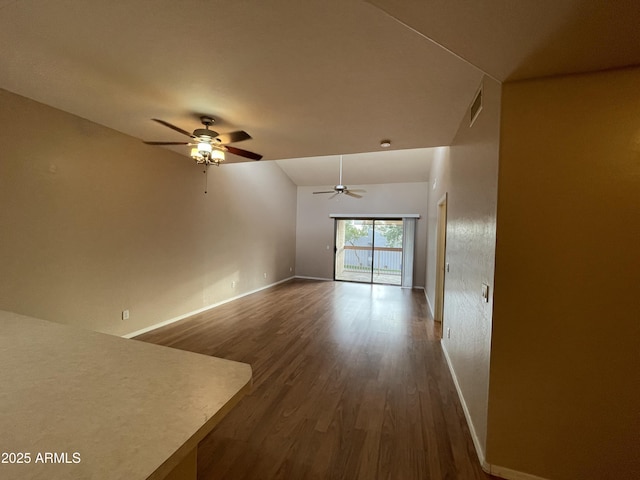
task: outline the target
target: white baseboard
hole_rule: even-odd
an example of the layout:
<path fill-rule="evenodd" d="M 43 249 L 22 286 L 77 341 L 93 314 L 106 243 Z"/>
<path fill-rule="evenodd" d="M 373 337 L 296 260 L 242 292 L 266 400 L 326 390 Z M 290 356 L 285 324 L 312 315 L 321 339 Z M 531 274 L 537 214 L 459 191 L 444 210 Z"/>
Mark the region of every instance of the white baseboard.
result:
<path fill-rule="evenodd" d="M 430 314 L 432 319 L 435 318 L 434 314 L 434 310 L 432 306 L 429 298 L 427 294 L 426 287 L 424 290 L 427 304 L 429 311 Z"/>
<path fill-rule="evenodd" d="M 307 276 L 303 276 L 297 275 L 293 278 L 304 279 L 312 280 L 325 281 L 334 281 L 334 280 L 330 278 L 315 277 Z"/>
<path fill-rule="evenodd" d="M 121 336 L 124 338 L 131 338 L 152 331 L 156 329 L 184 319 L 189 317 L 209 310 L 238 299 L 272 287 L 290 280 L 297 277 L 292 276 L 271 284 L 241 294 L 230 298 L 187 313 L 152 325 L 136 331 Z"/>
<path fill-rule="evenodd" d="M 521 472 L 496 465 L 492 465 L 486 461 L 484 451 L 475 431 L 468 408 L 465 401 L 444 341 L 441 341 L 441 346 L 459 397 L 472 438 L 482 469 L 487 473 L 508 480 L 548 480 L 541 477 Z"/>
<path fill-rule="evenodd" d="M 475 430 L 470 414 L 463 395 L 450 358 L 446 348 L 445 342 L 441 340 L 441 346 L 453 380 L 460 401 L 462 405 L 465 416 L 472 438 L 482 469 L 486 472 L 490 474 L 491 465 L 486 462 L 484 450 Z"/>
<path fill-rule="evenodd" d="M 513 470 L 495 465 L 490 465 L 490 471 L 486 472 L 496 476 L 498 476 L 504 479 L 511 480 L 547 480 L 545 478 Z"/>

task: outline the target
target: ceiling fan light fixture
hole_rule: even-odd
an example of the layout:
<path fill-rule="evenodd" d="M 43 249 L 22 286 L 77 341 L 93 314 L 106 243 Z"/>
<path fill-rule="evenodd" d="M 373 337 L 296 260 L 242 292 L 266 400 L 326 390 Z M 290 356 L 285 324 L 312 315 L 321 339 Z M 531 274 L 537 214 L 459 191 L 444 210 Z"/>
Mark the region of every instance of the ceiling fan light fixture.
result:
<path fill-rule="evenodd" d="M 211 144 L 206 142 L 199 142 L 197 146 L 198 151 L 202 154 L 207 153 L 211 153 L 213 149 Z"/>
<path fill-rule="evenodd" d="M 388 148 L 391 146 L 391 142 L 389 139 L 385 139 L 380 142 L 380 147 L 384 148 Z"/>
<path fill-rule="evenodd" d="M 200 162 L 204 160 L 204 158 L 203 156 L 198 149 L 198 148 L 195 147 L 191 149 L 191 153 L 190 156 L 195 160 L 198 162 Z"/>
<path fill-rule="evenodd" d="M 241 130 L 220 134 L 208 128 L 213 122 L 213 118 L 204 116 L 200 118 L 206 129 L 196 129 L 191 133 L 166 121 L 158 119 L 151 120 L 191 138 L 193 142 L 155 141 L 144 141 L 144 143 L 151 145 L 163 146 L 170 145 L 188 145 L 193 147 L 189 155 L 199 164 L 208 164 L 215 163 L 216 165 L 225 160 L 224 152 L 228 151 L 239 157 L 252 160 L 258 160 L 262 159 L 262 155 L 235 147 L 227 146 L 227 144 L 248 140 L 252 138 L 247 132 Z"/>
<path fill-rule="evenodd" d="M 211 158 L 214 162 L 218 163 L 224 161 L 225 161 L 225 155 L 223 151 L 222 150 L 214 149 L 211 154 Z"/>

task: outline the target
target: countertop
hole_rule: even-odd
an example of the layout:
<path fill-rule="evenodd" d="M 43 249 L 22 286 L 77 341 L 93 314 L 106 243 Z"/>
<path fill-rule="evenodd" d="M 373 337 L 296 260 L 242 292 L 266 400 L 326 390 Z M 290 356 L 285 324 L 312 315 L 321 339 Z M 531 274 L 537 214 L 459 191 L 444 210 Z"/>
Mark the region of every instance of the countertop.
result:
<path fill-rule="evenodd" d="M 0 311 L 0 479 L 102 479 L 153 480 L 162 478 L 204 438 L 232 406 L 250 389 L 252 372 L 250 365 L 98 333 Z M 30 463 L 2 463 L 16 460 L 19 453 L 29 453 Z M 46 462 L 46 453 L 55 460 L 63 463 Z"/>

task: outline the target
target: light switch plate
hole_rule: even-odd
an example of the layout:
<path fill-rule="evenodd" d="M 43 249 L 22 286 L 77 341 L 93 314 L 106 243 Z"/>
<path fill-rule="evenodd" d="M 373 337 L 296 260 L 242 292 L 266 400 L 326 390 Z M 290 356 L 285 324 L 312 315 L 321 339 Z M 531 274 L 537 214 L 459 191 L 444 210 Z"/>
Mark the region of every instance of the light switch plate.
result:
<path fill-rule="evenodd" d="M 482 286 L 482 298 L 484 299 L 485 303 L 488 303 L 489 301 L 489 288 L 488 284 L 483 283 Z"/>

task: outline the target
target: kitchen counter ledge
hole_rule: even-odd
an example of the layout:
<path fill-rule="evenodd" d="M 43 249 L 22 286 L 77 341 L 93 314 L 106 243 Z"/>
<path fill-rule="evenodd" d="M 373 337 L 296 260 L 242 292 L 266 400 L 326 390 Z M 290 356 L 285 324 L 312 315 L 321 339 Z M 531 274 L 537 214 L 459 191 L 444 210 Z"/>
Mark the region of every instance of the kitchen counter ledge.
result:
<path fill-rule="evenodd" d="M 167 480 L 196 478 L 197 445 L 251 388 L 252 367 L 246 364 L 126 339 L 0 311 L 0 478 L 8 480 L 19 479 Z"/>

